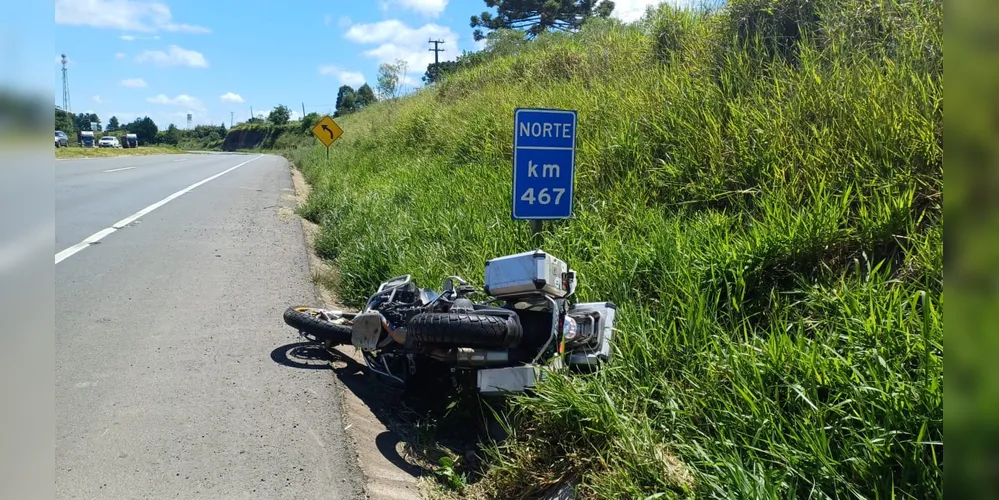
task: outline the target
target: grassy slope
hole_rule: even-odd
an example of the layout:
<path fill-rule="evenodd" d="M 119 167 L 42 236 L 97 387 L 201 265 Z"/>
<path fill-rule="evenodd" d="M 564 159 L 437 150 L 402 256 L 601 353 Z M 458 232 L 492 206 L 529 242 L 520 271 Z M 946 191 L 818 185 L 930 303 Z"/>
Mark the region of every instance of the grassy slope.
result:
<path fill-rule="evenodd" d="M 183 153 L 184 151 L 178 148 L 162 146 L 146 146 L 137 148 L 123 148 L 119 149 L 107 148 L 85 148 L 77 147 L 61 148 L 55 149 L 55 158 L 81 158 L 100 157 L 133 156 L 168 154 Z"/>
<path fill-rule="evenodd" d="M 580 477 L 587 493 L 598 498 L 637 497 L 658 492 L 732 498 L 875 495 L 942 496 L 943 387 L 942 198 L 942 10 L 939 3 L 819 2 L 816 13 L 782 8 L 808 2 L 753 0 L 732 3 L 732 12 L 705 17 L 664 11 L 634 28 L 599 22 L 572 36 L 543 36 L 516 55 L 498 57 L 419 94 L 341 119 L 345 134 L 326 161 L 323 148 L 304 148 L 291 155 L 315 187 L 303 214 L 323 225 L 317 250 L 340 267 L 339 296 L 356 304 L 386 277 L 407 273 L 431 287 L 452 272 L 481 281 L 485 259 L 534 248 L 526 223 L 510 221 L 512 113 L 516 106 L 578 109 L 580 119 L 575 219 L 549 224 L 542 246 L 580 270 L 582 300 L 614 300 L 621 309 L 614 364 L 595 378 L 552 379 L 535 398 L 519 401 L 517 438 L 497 451 L 484 485 L 511 497 L 569 476 Z M 732 42 L 734 33 L 751 22 L 759 33 L 774 25 L 759 9 L 767 3 L 776 15 L 822 20 L 806 29 L 810 40 L 784 50 L 763 44 Z"/>

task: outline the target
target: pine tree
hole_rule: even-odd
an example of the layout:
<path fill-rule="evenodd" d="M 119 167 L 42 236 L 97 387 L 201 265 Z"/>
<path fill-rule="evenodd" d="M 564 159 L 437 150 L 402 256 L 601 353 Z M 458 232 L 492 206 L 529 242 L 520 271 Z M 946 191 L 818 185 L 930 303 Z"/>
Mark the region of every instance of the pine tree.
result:
<path fill-rule="evenodd" d="M 506 28 L 522 30 L 530 40 L 543 32 L 551 30 L 576 30 L 590 17 L 609 17 L 614 8 L 614 2 L 609 0 L 484 0 L 487 7 L 498 9 L 495 16 L 489 12 L 484 12 L 479 16 L 472 16 L 470 24 L 472 28 L 484 28 L 488 30 L 496 30 Z M 485 39 L 487 35 L 480 29 L 476 29 L 473 34 L 476 41 Z"/>

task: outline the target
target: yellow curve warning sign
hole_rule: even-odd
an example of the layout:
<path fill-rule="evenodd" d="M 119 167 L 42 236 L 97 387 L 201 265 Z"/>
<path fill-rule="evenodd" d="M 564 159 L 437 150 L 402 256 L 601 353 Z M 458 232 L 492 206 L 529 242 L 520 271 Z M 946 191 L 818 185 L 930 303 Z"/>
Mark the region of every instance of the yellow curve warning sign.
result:
<path fill-rule="evenodd" d="M 330 116 L 326 115 L 313 127 L 312 132 L 327 148 L 343 134 L 343 131 Z"/>

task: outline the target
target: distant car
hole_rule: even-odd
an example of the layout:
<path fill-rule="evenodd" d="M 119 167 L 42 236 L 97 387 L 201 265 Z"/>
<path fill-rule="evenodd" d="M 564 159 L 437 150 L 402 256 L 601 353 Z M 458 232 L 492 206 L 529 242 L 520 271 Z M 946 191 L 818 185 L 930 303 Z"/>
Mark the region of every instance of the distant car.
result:
<path fill-rule="evenodd" d="M 126 134 L 125 139 L 123 143 L 123 147 L 128 148 L 134 148 L 138 147 L 138 140 L 136 134 L 128 133 L 130 134 Z"/>
<path fill-rule="evenodd" d="M 68 147 L 68 136 L 65 132 L 61 131 L 55 131 L 54 136 L 54 143 L 56 148 L 63 147 Z"/>
<path fill-rule="evenodd" d="M 105 136 L 100 139 L 99 143 L 99 147 L 104 148 L 108 147 L 113 148 L 120 148 L 121 146 L 119 141 L 117 137 L 111 136 Z"/>

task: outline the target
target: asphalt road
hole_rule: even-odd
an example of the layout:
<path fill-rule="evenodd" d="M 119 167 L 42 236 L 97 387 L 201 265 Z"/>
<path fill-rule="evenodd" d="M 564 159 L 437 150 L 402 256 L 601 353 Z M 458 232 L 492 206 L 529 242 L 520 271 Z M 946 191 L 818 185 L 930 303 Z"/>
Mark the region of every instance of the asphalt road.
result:
<path fill-rule="evenodd" d="M 287 162 L 277 156 L 206 154 L 56 161 L 55 170 L 56 262 L 56 490 L 58 498 L 161 498 L 204 499 L 363 498 L 359 474 L 342 423 L 340 385 L 325 372 L 284 365 L 282 346 L 297 343 L 296 333 L 284 325 L 280 315 L 289 304 L 315 303 L 301 225 L 294 215 L 295 197 Z"/>

